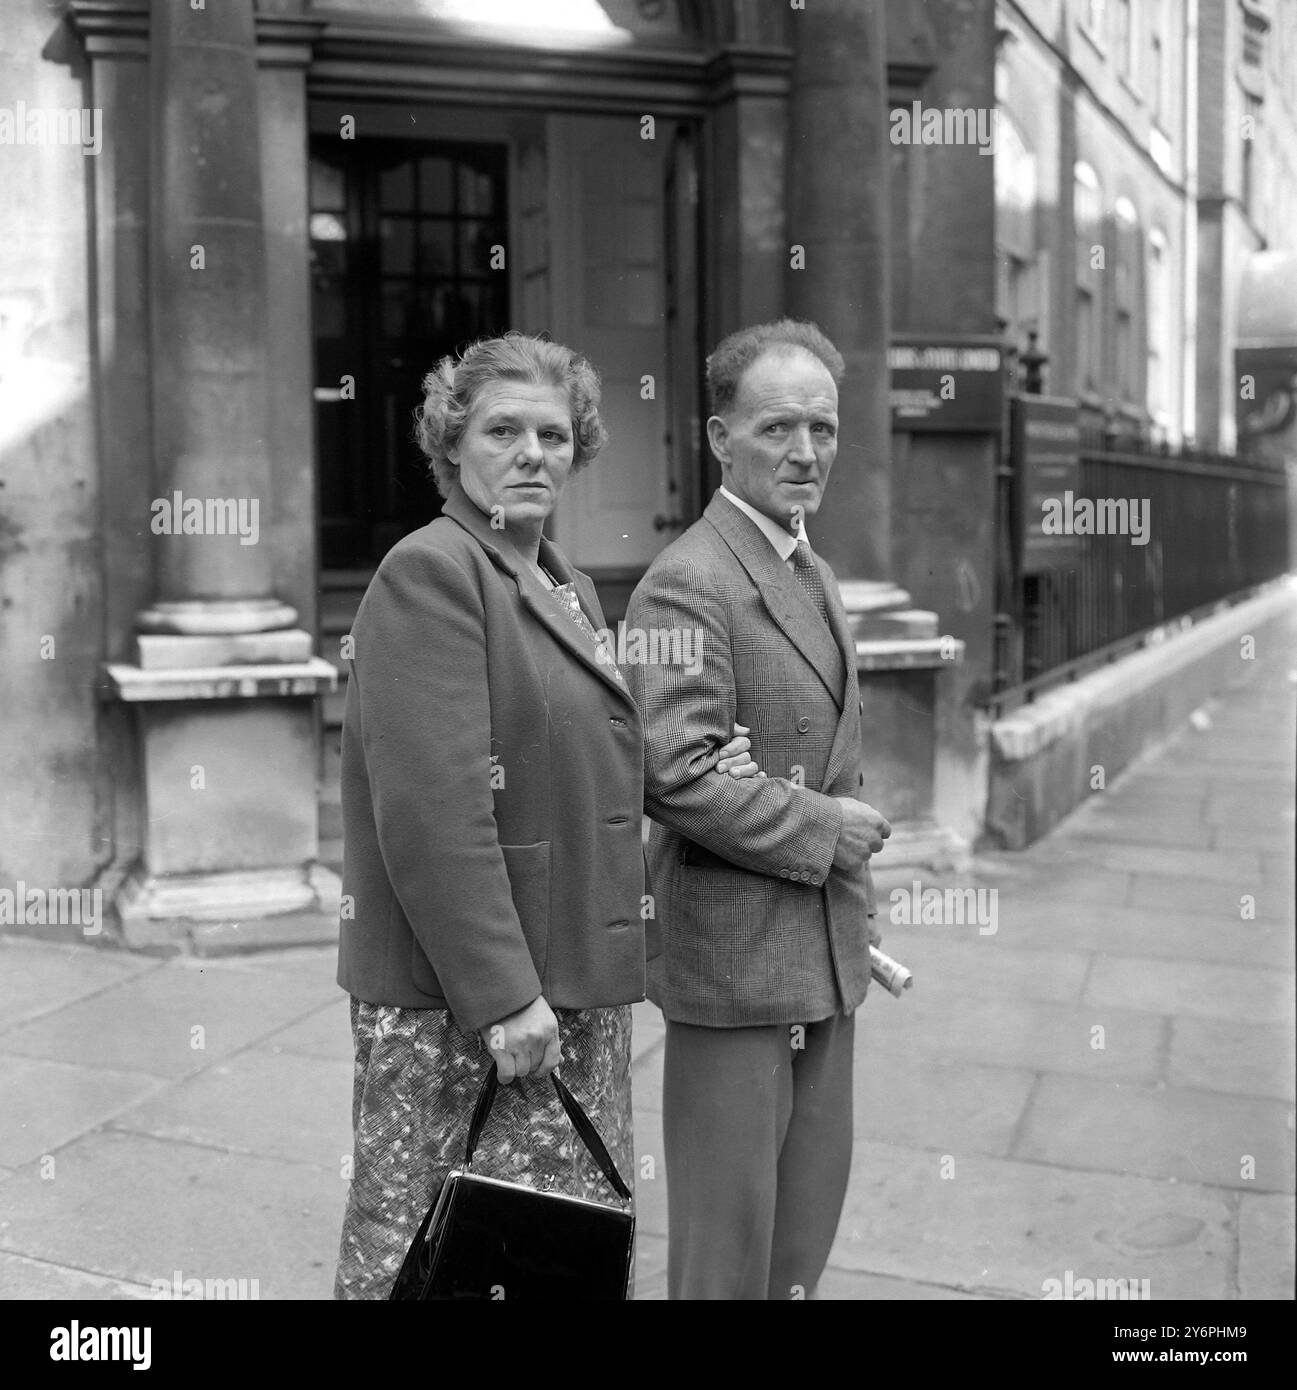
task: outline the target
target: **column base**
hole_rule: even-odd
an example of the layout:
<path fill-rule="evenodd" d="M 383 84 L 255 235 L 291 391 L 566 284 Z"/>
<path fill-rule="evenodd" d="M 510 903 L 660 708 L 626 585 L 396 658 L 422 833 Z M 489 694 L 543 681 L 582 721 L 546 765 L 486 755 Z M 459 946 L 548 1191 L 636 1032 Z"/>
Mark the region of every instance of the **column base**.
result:
<path fill-rule="evenodd" d="M 260 599 L 159 601 L 137 614 L 137 627 L 143 632 L 207 637 L 271 631 L 291 628 L 298 618 L 293 607 L 273 598 Z"/>
<path fill-rule="evenodd" d="M 339 876 L 320 863 L 289 869 L 236 870 L 190 875 L 151 875 L 137 864 L 115 895 L 115 912 L 123 944 L 132 949 L 160 948 L 187 949 L 201 955 L 215 955 L 309 944 L 329 944 L 337 941 L 341 891 Z"/>

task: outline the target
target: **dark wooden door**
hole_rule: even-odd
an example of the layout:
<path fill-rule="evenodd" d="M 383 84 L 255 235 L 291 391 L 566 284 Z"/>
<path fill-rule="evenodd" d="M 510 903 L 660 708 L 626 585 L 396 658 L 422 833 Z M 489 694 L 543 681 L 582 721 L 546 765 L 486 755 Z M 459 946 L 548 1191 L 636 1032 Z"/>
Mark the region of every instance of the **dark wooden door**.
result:
<path fill-rule="evenodd" d="M 414 439 L 414 411 L 422 400 L 421 379 L 439 358 L 478 337 L 502 332 L 509 326 L 508 275 L 492 249 L 506 243 L 508 151 L 505 145 L 318 138 L 311 145 L 311 231 L 316 378 L 315 390 L 322 564 L 327 569 L 369 569 L 397 539 L 438 515 L 441 501 Z"/>

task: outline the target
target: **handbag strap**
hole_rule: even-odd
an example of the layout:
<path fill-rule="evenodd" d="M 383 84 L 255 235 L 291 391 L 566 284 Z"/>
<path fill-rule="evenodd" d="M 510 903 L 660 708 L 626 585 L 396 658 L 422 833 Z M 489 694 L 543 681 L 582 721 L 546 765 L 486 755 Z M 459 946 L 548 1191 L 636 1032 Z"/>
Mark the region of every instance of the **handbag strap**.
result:
<path fill-rule="evenodd" d="M 583 1143 L 616 1193 L 627 1201 L 631 1200 L 632 1194 L 617 1169 L 597 1130 L 577 1100 L 561 1080 L 556 1071 L 550 1076 L 560 1102 Z M 490 1114 L 498 1089 L 497 1071 L 492 1063 L 482 1084 L 470 1122 L 465 1151 L 465 1169 L 470 1167 L 482 1131 Z"/>

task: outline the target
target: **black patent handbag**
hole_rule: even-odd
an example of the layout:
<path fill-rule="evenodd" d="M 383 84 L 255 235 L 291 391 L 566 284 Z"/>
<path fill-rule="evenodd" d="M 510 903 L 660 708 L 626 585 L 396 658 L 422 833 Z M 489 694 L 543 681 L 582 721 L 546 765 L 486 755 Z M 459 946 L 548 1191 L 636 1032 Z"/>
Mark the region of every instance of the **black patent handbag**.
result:
<path fill-rule="evenodd" d="M 595 1127 L 555 1071 L 550 1079 L 577 1134 L 624 1205 L 617 1206 L 474 1174 L 471 1167 L 478 1140 L 492 1108 L 498 1086 L 495 1066 L 491 1066 L 480 1090 L 468 1131 L 463 1169 L 453 1169 L 420 1224 L 388 1299 L 393 1300 L 623 1300 L 627 1298 L 633 1259 L 635 1219 L 630 1207 L 631 1195 Z"/>

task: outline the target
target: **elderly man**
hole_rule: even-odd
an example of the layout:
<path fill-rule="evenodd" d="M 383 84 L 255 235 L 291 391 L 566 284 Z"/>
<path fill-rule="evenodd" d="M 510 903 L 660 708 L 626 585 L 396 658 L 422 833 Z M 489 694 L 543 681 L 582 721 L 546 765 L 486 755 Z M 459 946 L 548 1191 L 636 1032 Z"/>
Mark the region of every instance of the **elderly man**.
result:
<path fill-rule="evenodd" d="M 874 905 L 867 861 L 891 832 L 886 819 L 861 800 L 861 712 L 851 635 L 832 572 L 811 550 L 804 524 L 819 508 L 837 449 L 837 402 L 843 359 L 815 325 L 787 320 L 744 330 L 725 339 L 708 359 L 709 443 L 722 469 L 722 485 L 699 521 L 656 559 L 631 598 L 628 628 L 700 631 L 702 662 L 634 665 L 630 674 L 645 728 L 650 883 L 664 940 L 663 954 L 649 966 L 649 994 L 667 1019 L 663 1108 L 669 1220 L 668 1285 L 672 1299 L 813 1297 L 836 1231 L 851 1163 L 854 1012 L 866 995 Z M 706 777 L 735 720 L 751 730 L 752 755 L 768 776 L 744 781 Z"/>

